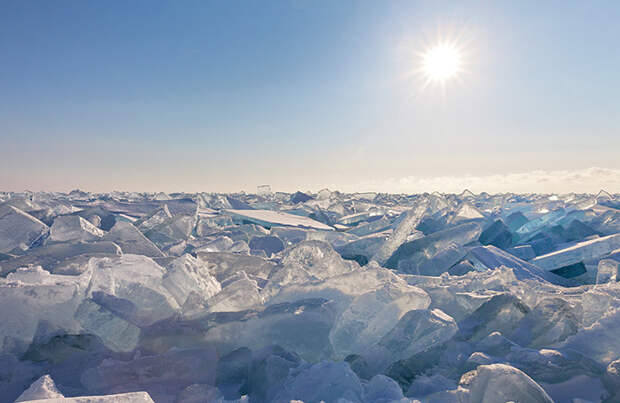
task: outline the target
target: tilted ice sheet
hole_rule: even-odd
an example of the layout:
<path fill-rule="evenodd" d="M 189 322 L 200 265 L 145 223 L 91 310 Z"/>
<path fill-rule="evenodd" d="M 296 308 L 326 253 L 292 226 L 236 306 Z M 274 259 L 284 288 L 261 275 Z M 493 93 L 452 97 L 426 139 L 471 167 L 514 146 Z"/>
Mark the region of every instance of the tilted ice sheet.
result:
<path fill-rule="evenodd" d="M 48 233 L 49 227 L 42 222 L 14 206 L 0 205 L 0 253 L 9 252 L 15 249 L 25 250 Z"/>

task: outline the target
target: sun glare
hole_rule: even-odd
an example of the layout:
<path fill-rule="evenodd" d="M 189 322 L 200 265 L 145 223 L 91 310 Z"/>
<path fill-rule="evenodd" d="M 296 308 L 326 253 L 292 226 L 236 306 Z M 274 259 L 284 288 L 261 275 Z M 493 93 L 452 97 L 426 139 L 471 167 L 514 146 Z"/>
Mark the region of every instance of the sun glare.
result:
<path fill-rule="evenodd" d="M 422 67 L 421 69 L 427 80 L 442 83 L 449 79 L 458 75 L 462 68 L 461 52 L 453 45 L 444 43 L 442 44 L 438 44 L 425 51 L 422 56 Z"/>

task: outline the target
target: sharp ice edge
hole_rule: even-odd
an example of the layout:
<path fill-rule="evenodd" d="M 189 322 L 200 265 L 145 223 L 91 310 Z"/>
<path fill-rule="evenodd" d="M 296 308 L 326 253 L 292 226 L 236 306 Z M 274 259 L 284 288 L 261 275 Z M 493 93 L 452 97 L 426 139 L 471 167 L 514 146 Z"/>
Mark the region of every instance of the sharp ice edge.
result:
<path fill-rule="evenodd" d="M 620 196 L 603 191 L 596 195 L 443 194 L 397 195 L 370 193 L 345 194 L 332 191 L 281 193 L 261 184 L 256 194 L 85 193 L 0 193 L 0 380 L 0 401 L 95 402 L 192 402 L 213 401 L 282 402 L 286 401 L 367 402 L 443 401 L 478 402 L 617 401 L 620 393 Z"/>

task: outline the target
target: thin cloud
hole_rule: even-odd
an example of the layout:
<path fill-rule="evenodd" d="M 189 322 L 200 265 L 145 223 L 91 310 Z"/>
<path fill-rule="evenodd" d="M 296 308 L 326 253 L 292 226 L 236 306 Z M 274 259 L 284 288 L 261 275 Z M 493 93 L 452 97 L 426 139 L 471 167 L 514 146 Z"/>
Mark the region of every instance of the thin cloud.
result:
<path fill-rule="evenodd" d="M 418 193 L 438 191 L 445 193 L 459 193 L 466 188 L 474 192 L 503 193 L 509 192 L 520 193 L 595 193 L 602 189 L 612 192 L 620 192 L 620 170 L 595 167 L 579 170 L 557 170 L 553 171 L 537 170 L 521 173 L 499 174 L 480 176 L 467 175 L 463 176 L 446 176 L 426 178 L 411 176 L 396 178 L 394 177 L 382 180 L 370 180 L 343 188 L 344 191 L 374 191 L 394 193 Z"/>

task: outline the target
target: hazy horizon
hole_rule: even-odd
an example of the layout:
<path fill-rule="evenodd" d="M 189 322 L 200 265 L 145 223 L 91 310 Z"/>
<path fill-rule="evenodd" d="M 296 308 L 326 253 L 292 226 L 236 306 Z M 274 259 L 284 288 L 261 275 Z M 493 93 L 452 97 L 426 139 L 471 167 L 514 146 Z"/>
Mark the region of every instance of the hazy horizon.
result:
<path fill-rule="evenodd" d="M 54 189 L 38 188 L 16 189 L 0 189 L 2 191 L 23 192 L 27 191 L 40 192 L 62 192 L 67 193 L 73 190 L 80 190 L 95 193 L 109 193 L 115 191 L 125 192 L 170 193 L 235 193 L 239 192 L 256 193 L 258 185 L 270 185 L 272 192 L 282 192 L 293 193 L 297 191 L 316 193 L 323 189 L 348 193 L 359 193 L 370 192 L 400 194 L 417 194 L 437 192 L 448 194 L 459 194 L 466 190 L 476 193 L 502 194 L 507 193 L 527 194 L 531 193 L 550 194 L 585 193 L 594 194 L 605 191 L 611 194 L 617 194 L 620 187 L 620 171 L 594 167 L 579 171 L 535 171 L 501 175 L 421 178 L 412 176 L 400 178 L 388 178 L 382 182 L 372 181 L 351 184 L 340 187 L 333 183 L 321 186 L 303 186 L 286 188 L 266 183 L 258 183 L 252 187 L 226 190 L 216 190 L 205 187 L 185 189 L 174 187 L 165 188 L 156 186 L 147 188 L 138 184 L 134 187 L 120 188 L 95 188 L 88 184 L 71 188 Z M 566 188 L 574 189 L 568 192 L 559 189 Z"/>

